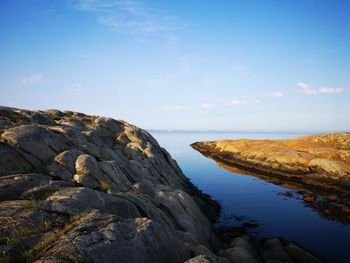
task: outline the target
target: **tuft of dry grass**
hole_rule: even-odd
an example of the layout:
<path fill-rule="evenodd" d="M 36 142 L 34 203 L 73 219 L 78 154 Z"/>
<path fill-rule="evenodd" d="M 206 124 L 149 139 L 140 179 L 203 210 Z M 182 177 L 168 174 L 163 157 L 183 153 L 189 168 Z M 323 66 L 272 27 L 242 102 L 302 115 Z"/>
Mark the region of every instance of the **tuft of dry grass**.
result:
<path fill-rule="evenodd" d="M 111 190 L 111 186 L 109 182 L 105 181 L 101 181 L 100 184 L 100 189 L 105 192 L 109 192 L 107 191 Z"/>
<path fill-rule="evenodd" d="M 21 203 L 21 207 L 27 209 L 31 209 L 38 208 L 40 202 L 39 201 L 34 199 L 29 199 L 31 200 L 24 200 L 22 204 Z"/>
<path fill-rule="evenodd" d="M 34 255 L 34 259 L 38 257 L 38 255 L 49 248 L 53 246 L 58 240 L 69 232 L 75 227 L 78 225 L 77 222 L 78 220 L 88 214 L 86 213 L 88 212 L 83 212 L 70 216 L 67 221 L 63 228 L 55 232 L 53 232 L 47 235 L 32 249 L 27 251 L 28 260 L 29 259 L 33 258 L 30 256 Z"/>

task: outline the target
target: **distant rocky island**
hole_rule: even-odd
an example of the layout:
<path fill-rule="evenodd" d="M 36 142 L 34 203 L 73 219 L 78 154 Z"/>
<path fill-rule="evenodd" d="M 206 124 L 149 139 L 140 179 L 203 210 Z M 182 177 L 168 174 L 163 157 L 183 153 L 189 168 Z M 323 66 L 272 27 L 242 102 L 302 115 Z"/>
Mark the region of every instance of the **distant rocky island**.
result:
<path fill-rule="evenodd" d="M 300 190 L 304 196 L 304 201 L 309 202 L 318 201 L 318 206 L 324 200 L 332 201 L 335 205 L 324 208 L 323 204 L 316 208 L 322 213 L 329 214 L 329 216 L 336 215 L 342 221 L 350 224 L 350 133 L 330 133 L 326 134 L 311 135 L 299 137 L 294 139 L 276 140 L 253 140 L 249 139 L 225 140 L 202 142 L 193 143 L 191 146 L 206 156 L 215 160 L 221 166 L 233 172 L 252 175 L 294 190 Z"/>
<path fill-rule="evenodd" d="M 32 111 L 0 106 L 0 262 L 46 262 L 55 263 L 78 262 L 168 262 L 206 263 L 249 262 L 321 262 L 317 258 L 295 244 L 281 239 L 258 240 L 247 236 L 238 236 L 226 242 L 215 232 L 213 226 L 221 207 L 207 195 L 203 193 L 192 184 L 166 150 L 146 131 L 124 121 L 69 111 L 50 110 Z M 314 162 L 315 171 L 332 169 L 328 177 L 346 182 L 348 167 L 337 162 L 325 163 L 324 159 Z M 285 160 L 288 169 L 303 172 L 302 168 L 288 167 L 289 160 Z M 349 158 L 347 150 L 343 150 L 339 158 Z M 211 151 L 221 148 L 209 147 Z M 213 144 L 198 144 L 206 147 Z M 235 150 L 232 146 L 226 150 Z"/>

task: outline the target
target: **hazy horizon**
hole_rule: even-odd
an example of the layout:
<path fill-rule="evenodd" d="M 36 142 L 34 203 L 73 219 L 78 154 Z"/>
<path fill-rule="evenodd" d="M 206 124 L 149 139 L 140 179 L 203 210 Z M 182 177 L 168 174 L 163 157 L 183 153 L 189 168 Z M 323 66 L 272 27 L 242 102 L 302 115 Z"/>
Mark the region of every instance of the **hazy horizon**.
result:
<path fill-rule="evenodd" d="M 28 1 L 22 0 L 2 0 L 0 4 L 0 24 L 1 32 L 0 51 L 2 55 L 0 77 L 0 104 L 12 107 L 43 110 L 51 108 L 70 110 L 122 119 L 148 130 L 231 131 L 350 131 L 350 1 L 215 1 L 205 0 L 201 1 L 101 0 Z"/>

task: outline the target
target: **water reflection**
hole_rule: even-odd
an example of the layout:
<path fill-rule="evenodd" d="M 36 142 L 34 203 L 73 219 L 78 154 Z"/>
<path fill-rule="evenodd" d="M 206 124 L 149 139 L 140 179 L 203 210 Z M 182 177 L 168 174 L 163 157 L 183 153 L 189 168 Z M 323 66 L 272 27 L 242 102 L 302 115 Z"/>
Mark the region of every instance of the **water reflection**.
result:
<path fill-rule="evenodd" d="M 328 219 L 335 220 L 345 224 L 350 224 L 350 192 L 346 189 L 333 188 L 325 190 L 325 189 L 316 187 L 310 184 L 301 183 L 294 181 L 268 176 L 246 171 L 235 167 L 233 167 L 217 161 L 217 165 L 233 173 L 237 173 L 239 174 L 253 176 L 290 190 L 292 191 L 282 191 L 277 194 L 290 198 L 295 198 L 303 201 L 305 206 L 315 210 L 319 215 Z"/>

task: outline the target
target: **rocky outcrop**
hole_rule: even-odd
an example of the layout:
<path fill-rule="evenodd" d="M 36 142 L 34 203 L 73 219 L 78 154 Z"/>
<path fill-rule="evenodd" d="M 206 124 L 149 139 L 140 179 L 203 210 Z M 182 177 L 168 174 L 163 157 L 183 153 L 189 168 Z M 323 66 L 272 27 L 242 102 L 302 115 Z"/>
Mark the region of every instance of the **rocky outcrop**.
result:
<path fill-rule="evenodd" d="M 212 251 L 214 243 L 211 221 L 218 215 L 219 206 L 208 197 L 195 188 L 183 174 L 177 164 L 149 133 L 133 125 L 105 117 L 91 116 L 76 112 L 52 110 L 44 111 L 31 111 L 5 107 L 0 107 L 0 262 L 152 262 L 182 262 L 191 258 L 198 246 L 205 247 L 208 251 Z M 211 210 L 211 217 L 204 215 Z"/>
<path fill-rule="evenodd" d="M 283 140 L 249 140 L 245 139 L 235 140 L 226 140 L 210 142 L 198 142 L 191 145 L 194 149 L 199 151 L 205 155 L 222 162 L 242 169 L 267 175 L 283 177 L 300 180 L 307 180 L 308 183 L 320 184 L 325 182 L 331 185 L 350 188 L 350 133 L 334 133 L 332 134 L 326 134 L 300 137 L 295 139 Z"/>

